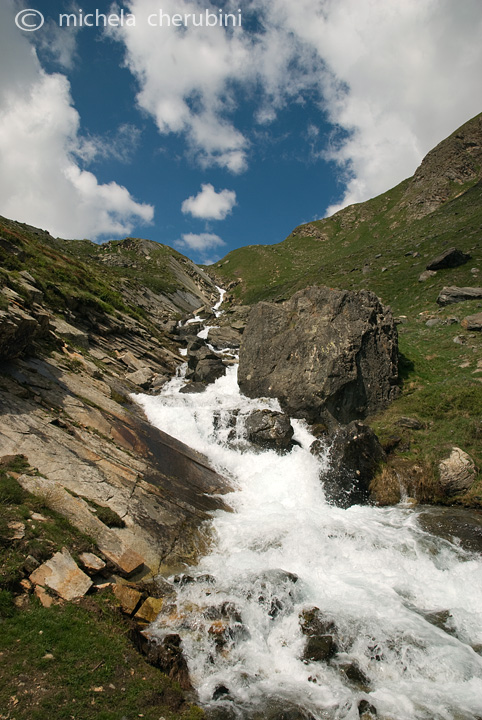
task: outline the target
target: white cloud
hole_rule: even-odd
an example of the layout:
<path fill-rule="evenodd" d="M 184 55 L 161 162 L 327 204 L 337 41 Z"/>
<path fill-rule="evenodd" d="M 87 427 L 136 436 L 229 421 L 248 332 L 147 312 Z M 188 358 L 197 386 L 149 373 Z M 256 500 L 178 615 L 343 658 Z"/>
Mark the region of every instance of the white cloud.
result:
<path fill-rule="evenodd" d="M 268 125 L 291 103 L 313 101 L 341 133 L 325 150 L 325 157 L 338 165 L 346 187 L 343 198 L 332 210 L 352 202 L 358 202 L 383 191 L 413 173 L 425 153 L 459 125 L 480 111 L 480 68 L 482 64 L 482 11 L 480 0 L 342 0 L 246 0 L 241 4 L 244 18 L 255 11 L 260 31 L 256 34 L 239 27 L 228 33 L 223 28 L 148 28 L 147 15 L 158 10 L 158 0 L 127 0 L 130 11 L 136 15 L 137 27 L 120 29 L 114 35 L 125 44 L 127 66 L 139 82 L 138 105 L 153 116 L 161 133 L 183 133 L 191 152 L 201 165 L 217 165 L 237 173 L 246 168 L 254 136 L 252 122 Z M 164 13 L 198 12 L 208 5 L 204 0 L 164 0 Z M 234 112 L 246 97 L 253 102 L 251 124 L 245 120 L 242 128 L 235 125 Z M 315 138 L 313 131 L 306 149 L 307 157 L 314 156 L 312 144 Z M 238 8 L 235 0 L 226 7 Z"/>
<path fill-rule="evenodd" d="M 176 246 L 202 253 L 213 248 L 223 246 L 226 244 L 218 235 L 210 233 L 202 233 L 198 234 L 188 233 L 182 235 L 182 238 L 176 242 Z"/>
<path fill-rule="evenodd" d="M 203 184 L 199 193 L 195 196 L 191 196 L 184 201 L 181 208 L 184 214 L 190 214 L 194 217 L 206 220 L 224 220 L 236 204 L 236 192 L 225 189 L 217 193 L 212 184 Z"/>
<path fill-rule="evenodd" d="M 153 206 L 136 202 L 125 188 L 115 183 L 100 184 L 94 175 L 81 167 L 76 159 L 82 152 L 83 141 L 80 132 L 80 118 L 72 103 L 69 83 L 64 75 L 44 72 L 32 47 L 26 38 L 15 30 L 13 6 L 6 7 L 3 3 L 0 7 L 0 44 L 2 51 L 12 62 L 0 66 L 0 159 L 2 170 L 0 177 L 0 212 L 9 217 L 40 226 L 59 236 L 97 238 L 104 234 L 127 234 L 138 222 L 150 222 L 153 217 Z"/>
<path fill-rule="evenodd" d="M 183 234 L 181 238 L 173 244 L 182 252 L 186 252 L 195 262 L 199 262 L 206 265 L 212 264 L 219 259 L 219 255 L 212 255 L 211 251 L 216 248 L 222 248 L 227 245 L 218 235 L 206 232 L 198 234 L 191 233 Z"/>

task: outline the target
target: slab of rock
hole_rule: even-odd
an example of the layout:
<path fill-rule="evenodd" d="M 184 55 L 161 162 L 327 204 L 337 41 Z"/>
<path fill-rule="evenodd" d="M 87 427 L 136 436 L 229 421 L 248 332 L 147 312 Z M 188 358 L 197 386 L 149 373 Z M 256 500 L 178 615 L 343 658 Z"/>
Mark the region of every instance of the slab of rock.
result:
<path fill-rule="evenodd" d="M 247 438 L 253 443 L 261 447 L 277 449 L 287 449 L 291 444 L 294 431 L 291 425 L 289 417 L 284 413 L 277 412 L 266 409 L 253 411 L 245 420 L 245 426 L 247 433 Z"/>
<path fill-rule="evenodd" d="M 78 555 L 83 567 L 89 575 L 94 574 L 101 572 L 106 568 L 106 564 L 103 560 L 93 553 L 88 552 L 84 552 Z"/>
<path fill-rule="evenodd" d="M 46 586 L 55 591 L 59 596 L 65 600 L 72 600 L 76 598 L 84 596 L 93 584 L 91 579 L 79 568 L 66 548 L 62 548 L 62 552 L 55 553 L 51 558 L 36 569 L 30 576 L 30 581 L 35 585 Z"/>
<path fill-rule="evenodd" d="M 442 289 L 437 299 L 437 303 L 442 306 L 462 302 L 469 300 L 482 300 L 482 288 L 480 287 L 475 288 L 469 287 L 448 286 Z"/>
<path fill-rule="evenodd" d="M 464 451 L 457 447 L 453 447 L 449 457 L 443 460 L 439 464 L 439 476 L 440 486 L 443 493 L 449 496 L 464 492 L 470 489 L 476 477 L 476 469 L 475 464 L 471 457 Z"/>
<path fill-rule="evenodd" d="M 200 359 L 196 364 L 194 368 L 188 368 L 185 378 L 194 382 L 208 384 L 212 383 L 217 379 L 225 374 L 225 366 L 219 357 Z"/>
<path fill-rule="evenodd" d="M 241 344 L 238 379 L 241 391 L 249 397 L 277 397 L 284 410 L 294 417 L 305 418 L 312 422 L 343 423 L 362 418 L 383 408 L 398 394 L 398 346 L 397 331 L 390 309 L 383 307 L 377 297 L 369 291 L 356 292 L 319 287 L 310 287 L 296 293 L 290 300 L 280 304 L 261 302 L 252 308 Z"/>
<path fill-rule="evenodd" d="M 144 622 L 150 623 L 154 622 L 160 613 L 162 609 L 163 603 L 163 599 L 161 598 L 148 597 L 136 613 L 134 618 L 139 621 Z"/>
<path fill-rule="evenodd" d="M 453 247 L 446 250 L 431 260 L 426 267 L 427 271 L 435 271 L 447 268 L 454 268 L 464 264 L 471 258 L 470 254 L 465 253 Z"/>
<path fill-rule="evenodd" d="M 130 615 L 132 615 L 142 600 L 142 593 L 132 587 L 118 583 L 113 586 L 113 593 L 118 600 L 124 613 Z"/>
<path fill-rule="evenodd" d="M 126 374 L 126 379 L 144 389 L 149 389 L 156 374 L 149 368 L 145 367 L 133 372 Z"/>
<path fill-rule="evenodd" d="M 420 282 L 424 282 L 437 274 L 436 273 L 435 271 L 427 270 L 423 272 L 419 275 L 418 281 Z"/>
<path fill-rule="evenodd" d="M 482 311 L 473 315 L 465 317 L 461 322 L 461 326 L 465 329 L 469 331 L 482 331 Z"/>
<path fill-rule="evenodd" d="M 333 439 L 330 451 L 328 469 L 323 472 L 322 479 L 326 500 L 344 509 L 356 504 L 366 504 L 370 499 L 370 484 L 380 466 L 386 459 L 385 453 L 375 433 L 369 427 L 358 421 L 354 421 L 337 432 Z M 317 440 L 311 449 L 315 453 L 319 451 L 321 444 Z"/>
<path fill-rule="evenodd" d="M 88 349 L 89 347 L 89 341 L 87 333 L 72 325 L 63 319 L 59 318 L 52 318 L 51 321 L 55 332 L 69 343 Z"/>
<path fill-rule="evenodd" d="M 135 551 L 129 548 L 121 552 L 115 552 L 104 548 L 103 553 L 108 560 L 113 563 L 119 572 L 127 578 L 142 570 L 145 562 L 143 557 Z"/>
<path fill-rule="evenodd" d="M 232 327 L 226 326 L 228 327 L 219 327 L 211 328 L 208 333 L 208 342 L 219 350 L 227 348 L 239 348 L 241 340 L 241 333 Z"/>

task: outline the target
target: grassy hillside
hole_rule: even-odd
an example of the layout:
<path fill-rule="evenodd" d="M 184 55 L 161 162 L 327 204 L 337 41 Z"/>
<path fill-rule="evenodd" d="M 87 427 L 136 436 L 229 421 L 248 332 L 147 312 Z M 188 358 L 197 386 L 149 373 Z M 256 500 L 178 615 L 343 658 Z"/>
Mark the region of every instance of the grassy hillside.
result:
<path fill-rule="evenodd" d="M 371 422 L 383 439 L 399 438 L 398 455 L 422 463 L 431 489 L 426 497 L 436 495 L 436 464 L 454 444 L 467 451 L 482 467 L 482 342 L 481 333 L 467 333 L 459 324 L 464 317 L 482 311 L 482 302 L 466 302 L 441 308 L 435 302 L 443 286 L 481 286 L 482 194 L 482 172 L 479 158 L 482 145 L 482 116 L 478 116 L 432 151 L 414 176 L 391 190 L 367 202 L 349 207 L 328 218 L 299 226 L 280 244 L 248 246 L 231 252 L 210 270 L 224 286 L 233 283 L 232 293 L 235 301 L 250 304 L 263 300 L 282 301 L 299 289 L 314 284 L 353 290 L 366 289 L 373 290 L 398 318 L 402 395 L 388 410 Z M 471 254 L 471 261 L 457 268 L 440 270 L 423 283 L 418 279 L 431 259 L 452 246 Z M 402 429 L 396 423 L 404 415 L 411 415 L 422 421 L 424 428 L 417 431 Z M 470 495 L 459 500 L 470 504 L 482 504 L 482 486 L 480 482 Z M 440 321 L 432 327 L 425 325 L 428 319 Z"/>

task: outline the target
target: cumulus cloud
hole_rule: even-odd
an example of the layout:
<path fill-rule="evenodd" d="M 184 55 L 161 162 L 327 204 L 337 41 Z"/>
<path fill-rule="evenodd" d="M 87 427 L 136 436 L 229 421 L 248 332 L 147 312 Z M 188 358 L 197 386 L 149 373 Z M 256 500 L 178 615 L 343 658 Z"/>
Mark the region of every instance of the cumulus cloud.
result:
<path fill-rule="evenodd" d="M 79 160 L 84 142 L 80 133 L 80 118 L 72 103 L 69 83 L 63 74 L 47 74 L 42 68 L 35 51 L 25 37 L 14 31 L 13 5 L 0 5 L 0 42 L 3 53 L 12 61 L 0 67 L 0 155 L 2 170 L 0 177 L 0 212 L 4 215 L 45 228 L 59 236 L 97 238 L 105 234 L 128 234 L 136 223 L 153 221 L 153 206 L 136 202 L 126 188 L 115 183 L 101 184 L 93 174 L 81 166 Z"/>
<path fill-rule="evenodd" d="M 138 20 L 136 28 L 116 29 L 115 36 L 125 44 L 126 64 L 139 83 L 138 105 L 153 116 L 161 133 L 183 133 L 192 154 L 202 166 L 217 165 L 237 173 L 246 169 L 255 135 L 253 124 L 271 125 L 290 103 L 315 103 L 340 133 L 334 133 L 324 150 L 324 158 L 338 165 L 345 189 L 342 200 L 331 207 L 330 211 L 380 193 L 412 173 L 426 152 L 459 125 L 480 111 L 480 68 L 482 64 L 482 13 L 479 0 L 383 0 L 296 0 L 247 0 L 242 4 L 244 18 L 257 20 L 230 31 L 223 28 L 149 28 L 146 17 L 159 9 L 157 0 L 126 0 Z M 164 13 L 198 13 L 210 4 L 202 0 L 164 0 Z M 237 127 L 235 112 L 247 97 L 253 112 L 252 123 Z M 313 156 L 314 123 L 306 156 Z M 225 8 L 234 10 L 239 4 L 228 1 Z"/>
<path fill-rule="evenodd" d="M 184 201 L 181 208 L 184 214 L 189 214 L 196 218 L 207 220 L 224 220 L 236 204 L 236 192 L 225 189 L 217 193 L 212 184 L 203 184 L 199 193 L 195 196 L 191 196 Z"/>
<path fill-rule="evenodd" d="M 188 252 L 190 256 L 197 262 L 207 265 L 214 263 L 219 259 L 219 255 L 212 255 L 211 250 L 224 247 L 227 244 L 216 234 L 204 232 L 199 234 L 189 233 L 183 234 L 180 239 L 173 244 L 183 252 Z"/>

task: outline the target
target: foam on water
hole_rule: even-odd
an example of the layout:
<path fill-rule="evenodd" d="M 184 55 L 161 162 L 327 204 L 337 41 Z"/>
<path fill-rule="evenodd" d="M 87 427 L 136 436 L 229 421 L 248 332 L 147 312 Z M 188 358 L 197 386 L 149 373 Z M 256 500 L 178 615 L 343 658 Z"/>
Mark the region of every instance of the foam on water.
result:
<path fill-rule="evenodd" d="M 141 395 L 136 397 L 152 423 L 207 456 L 215 468 L 230 479 L 236 490 L 225 498 L 235 512 L 218 511 L 212 518 L 212 549 L 189 574 L 200 579 L 179 585 L 174 620 L 158 619 L 157 633 L 180 632 L 191 673 L 202 703 L 235 708 L 241 718 L 249 715 L 249 708 L 261 708 L 271 698 L 303 708 L 315 718 L 358 718 L 358 703 L 364 698 L 377 708 L 379 717 L 404 720 L 475 719 L 482 714 L 482 659 L 473 648 L 482 647 L 482 564 L 480 558 L 423 531 L 417 521 L 417 511 L 402 507 L 382 508 L 355 506 L 345 510 L 326 504 L 321 479 L 328 457 L 315 458 L 308 450 L 313 438 L 302 421 L 292 421 L 298 445 L 285 455 L 252 449 L 243 438 L 243 417 L 257 407 L 279 409 L 276 400 L 249 400 L 239 394 L 234 366 L 200 395 L 179 394 L 184 373 L 164 387 L 159 397 Z M 330 663 L 301 661 L 305 639 L 298 620 L 301 612 L 315 606 L 336 625 L 339 651 Z M 355 662 L 369 679 L 369 687 L 349 680 L 339 666 L 343 662 Z M 436 611 L 449 611 L 439 628 L 428 615 Z M 212 702 L 214 691 L 223 685 L 230 693 Z M 215 612 L 223 606 L 223 620 Z"/>

